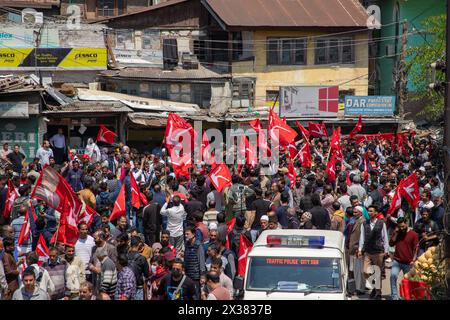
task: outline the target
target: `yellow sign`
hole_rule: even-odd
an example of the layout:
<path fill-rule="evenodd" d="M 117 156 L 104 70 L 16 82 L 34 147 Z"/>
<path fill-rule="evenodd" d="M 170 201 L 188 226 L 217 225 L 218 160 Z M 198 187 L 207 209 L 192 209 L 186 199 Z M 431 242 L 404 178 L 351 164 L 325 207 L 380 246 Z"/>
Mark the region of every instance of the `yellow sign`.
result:
<path fill-rule="evenodd" d="M 0 48 L 0 69 L 26 69 L 35 68 L 46 69 L 93 70 L 103 70 L 107 68 L 107 52 L 106 48 L 39 48 L 35 49 L 29 48 Z"/>
<path fill-rule="evenodd" d="M 18 67 L 33 50 L 32 48 L 22 48 L 18 49 L 8 48 L 0 48 L 0 68 L 3 68 Z"/>

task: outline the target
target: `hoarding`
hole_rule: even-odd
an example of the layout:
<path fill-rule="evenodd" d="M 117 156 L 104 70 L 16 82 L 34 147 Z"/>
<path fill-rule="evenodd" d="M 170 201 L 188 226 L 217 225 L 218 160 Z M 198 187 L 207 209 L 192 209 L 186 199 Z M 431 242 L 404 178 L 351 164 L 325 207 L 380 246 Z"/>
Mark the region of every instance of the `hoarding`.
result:
<path fill-rule="evenodd" d="M 28 119 L 0 119 L 0 144 L 7 143 L 10 145 L 11 150 L 15 144 L 19 144 L 23 153 L 24 153 L 27 158 L 28 162 L 32 160 L 35 156 L 38 146 L 38 120 L 35 118 Z"/>
<path fill-rule="evenodd" d="M 395 96 L 345 96 L 345 115 L 355 115 L 389 116 L 393 116 L 395 109 Z"/>
<path fill-rule="evenodd" d="M 37 68 L 44 70 L 105 70 L 107 67 L 107 52 L 106 48 L 39 48 L 35 49 L 29 48 L 0 48 L 0 70 L 33 70 Z"/>
<path fill-rule="evenodd" d="M 29 118 L 28 103 L 28 102 L 24 101 L 26 102 L 0 102 L 0 118 Z"/>
<path fill-rule="evenodd" d="M 34 29 L 30 28 L 18 27 L 5 27 L 0 30 L 0 48 L 34 48 L 34 31 L 38 32 L 39 28 Z M 39 47 L 44 48 L 56 48 L 60 46 L 59 38 L 59 34 L 57 29 L 44 28 L 40 31 L 41 37 Z"/>
<path fill-rule="evenodd" d="M 280 116 L 288 118 L 297 117 L 336 117 L 339 110 L 339 86 L 296 86 L 294 87 L 280 87 Z"/>

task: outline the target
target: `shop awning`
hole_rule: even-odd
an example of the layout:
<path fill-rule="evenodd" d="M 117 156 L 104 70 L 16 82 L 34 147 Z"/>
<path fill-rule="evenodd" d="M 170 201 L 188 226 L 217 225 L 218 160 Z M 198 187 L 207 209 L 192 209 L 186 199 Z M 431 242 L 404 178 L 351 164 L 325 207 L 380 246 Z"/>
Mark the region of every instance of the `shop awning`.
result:
<path fill-rule="evenodd" d="M 55 115 L 58 114 L 79 113 L 90 114 L 94 117 L 96 113 L 128 113 L 134 111 L 128 107 L 124 104 L 120 102 L 95 102 L 77 101 L 73 102 L 73 103 L 62 106 L 55 106 L 47 105 L 47 109 L 41 113 L 46 114 L 51 114 Z"/>

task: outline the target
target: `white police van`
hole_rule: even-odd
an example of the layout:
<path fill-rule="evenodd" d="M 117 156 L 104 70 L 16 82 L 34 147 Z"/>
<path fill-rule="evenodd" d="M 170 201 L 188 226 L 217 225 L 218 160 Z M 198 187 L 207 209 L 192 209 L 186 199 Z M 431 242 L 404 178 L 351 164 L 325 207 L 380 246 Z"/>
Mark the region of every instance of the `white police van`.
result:
<path fill-rule="evenodd" d="M 347 300 L 347 269 L 345 255 L 345 246 L 343 234 L 337 231 L 313 230 L 267 230 L 262 233 L 254 244 L 248 256 L 245 280 L 243 284 L 243 300 L 265 300 L 269 299 L 294 300 Z"/>

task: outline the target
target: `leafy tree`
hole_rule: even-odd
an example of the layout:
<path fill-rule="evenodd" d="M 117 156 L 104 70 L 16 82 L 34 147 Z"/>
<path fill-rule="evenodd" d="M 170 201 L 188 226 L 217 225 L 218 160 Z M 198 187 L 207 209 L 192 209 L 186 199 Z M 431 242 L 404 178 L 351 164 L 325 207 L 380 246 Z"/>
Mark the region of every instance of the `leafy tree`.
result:
<path fill-rule="evenodd" d="M 431 80 L 431 72 L 429 64 L 439 59 L 445 59 L 446 29 L 446 14 L 429 17 L 423 20 L 421 24 L 421 31 L 424 35 L 425 39 L 421 45 L 415 47 L 409 48 L 407 53 L 408 57 L 407 65 L 407 69 L 409 76 L 415 88 L 415 93 L 411 99 L 415 101 L 423 101 L 424 107 L 420 114 L 430 120 L 437 120 L 443 115 L 444 105 L 444 92 L 438 92 L 430 90 L 428 86 Z M 441 72 L 437 72 L 436 75 L 437 80 L 444 81 L 445 75 Z"/>

